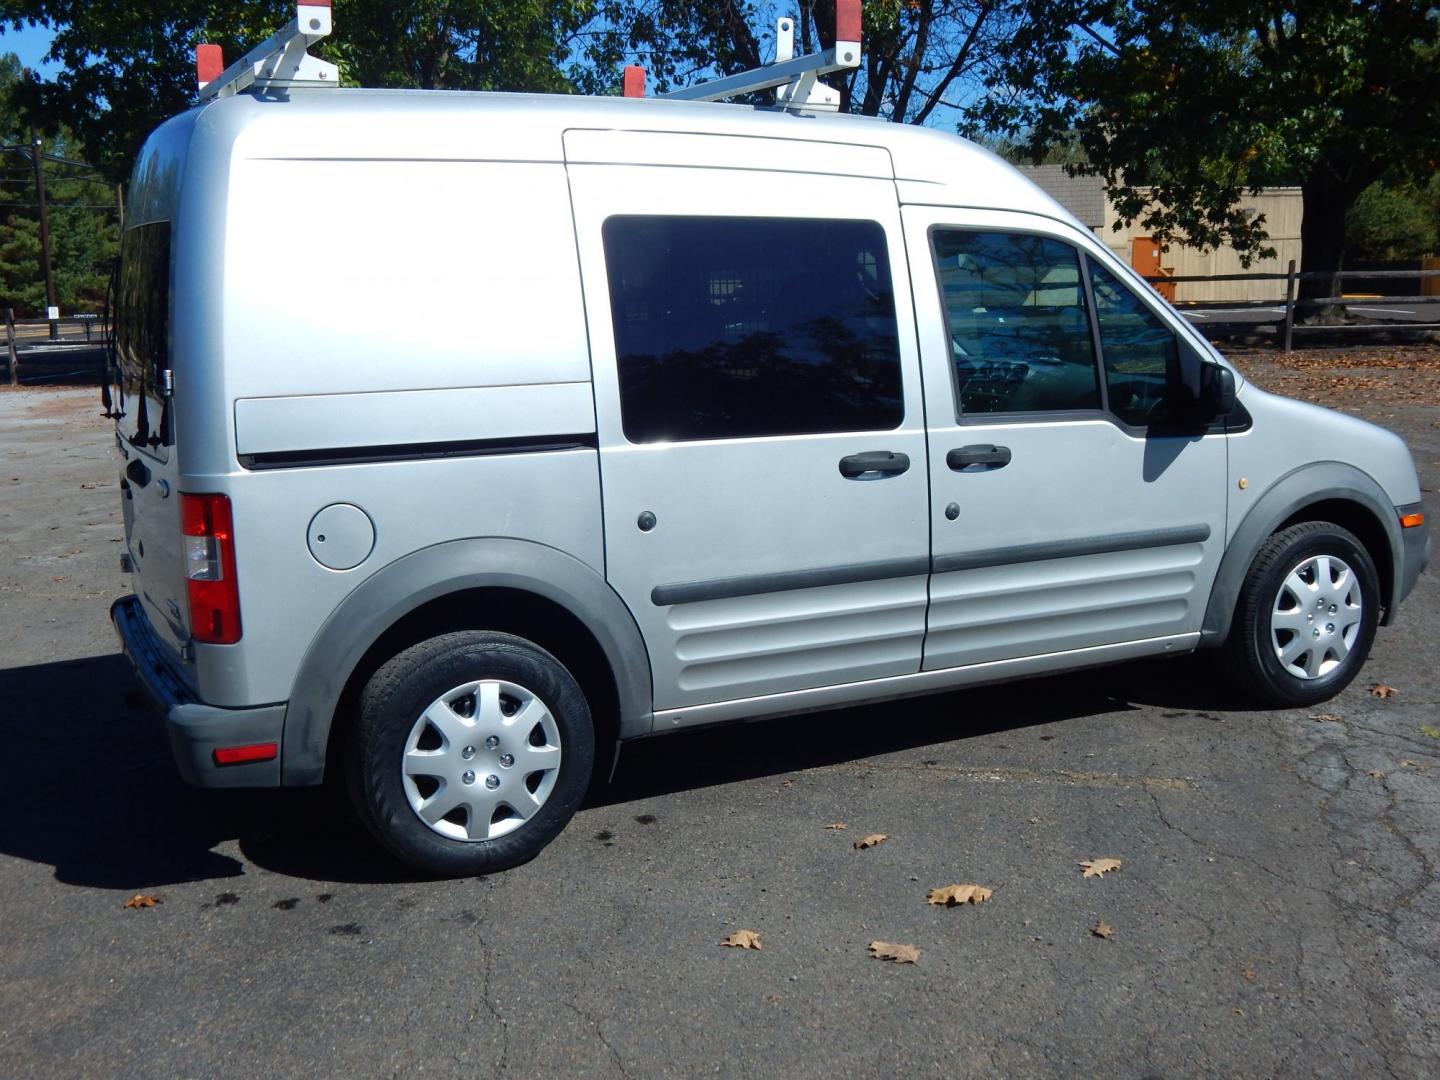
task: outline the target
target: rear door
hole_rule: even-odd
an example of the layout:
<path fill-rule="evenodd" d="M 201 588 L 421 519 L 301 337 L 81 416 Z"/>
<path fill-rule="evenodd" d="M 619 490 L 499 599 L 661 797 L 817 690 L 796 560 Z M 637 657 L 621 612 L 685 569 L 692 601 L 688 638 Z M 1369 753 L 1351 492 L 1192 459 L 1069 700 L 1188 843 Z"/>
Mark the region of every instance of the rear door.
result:
<path fill-rule="evenodd" d="M 115 401 L 117 442 L 122 458 L 122 500 L 127 547 L 134 567 L 133 586 L 161 640 L 176 650 L 189 640 L 185 569 L 182 556 L 171 374 L 172 225 L 161 219 L 131 226 L 123 233 L 116 313 L 117 393 Z"/>
<path fill-rule="evenodd" d="M 906 206 L 906 230 L 917 282 L 916 305 L 929 402 L 934 570 L 924 664 L 926 670 L 1140 642 L 1142 652 L 1184 648 L 1198 631 L 1225 537 L 1226 445 L 1224 434 L 1182 429 L 1167 413 L 1182 343 L 1160 312 L 1154 294 L 1105 260 L 1098 244 L 1054 221 L 1017 214 Z"/>
<path fill-rule="evenodd" d="M 571 131 L 566 144 L 593 361 L 604 502 L 607 577 L 635 615 L 649 647 L 658 711 L 916 672 L 921 661 L 929 551 L 924 419 L 901 225 L 888 155 L 878 149 L 716 136 Z M 816 175 L 815 168 L 840 168 L 850 175 Z"/>

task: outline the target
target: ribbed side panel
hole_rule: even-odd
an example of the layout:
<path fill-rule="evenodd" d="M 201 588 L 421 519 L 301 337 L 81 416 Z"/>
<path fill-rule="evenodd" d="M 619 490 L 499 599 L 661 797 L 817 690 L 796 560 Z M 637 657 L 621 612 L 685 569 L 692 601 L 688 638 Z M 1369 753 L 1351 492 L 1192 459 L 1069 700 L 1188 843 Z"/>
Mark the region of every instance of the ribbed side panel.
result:
<path fill-rule="evenodd" d="M 728 696 L 757 695 L 916 671 L 924 629 L 926 597 L 925 578 L 917 576 L 677 605 L 669 611 L 667 620 L 676 637 L 677 686 L 692 693 L 723 686 Z"/>
<path fill-rule="evenodd" d="M 1180 632 L 1199 615 L 1193 609 L 1197 571 L 1204 557 L 1204 545 L 1197 543 L 953 572 L 935 576 L 931 589 L 930 630 L 925 649 L 925 670 L 1151 637 Z"/>

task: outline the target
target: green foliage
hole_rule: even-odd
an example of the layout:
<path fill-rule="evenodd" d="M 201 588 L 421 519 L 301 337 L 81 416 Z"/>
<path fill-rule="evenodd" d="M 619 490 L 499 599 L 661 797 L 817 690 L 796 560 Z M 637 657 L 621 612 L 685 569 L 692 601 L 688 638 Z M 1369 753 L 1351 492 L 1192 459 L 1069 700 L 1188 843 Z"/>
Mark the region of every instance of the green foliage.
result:
<path fill-rule="evenodd" d="M 51 259 L 58 304 L 67 313 L 97 311 L 103 303 L 111 262 L 117 250 L 116 214 L 110 210 L 116 196 L 111 185 L 86 177 L 86 170 L 47 160 L 43 165 L 51 235 Z M 0 154 L 0 308 L 13 307 L 20 317 L 42 317 L 46 306 L 39 223 L 28 130 L 21 122 L 12 101 L 21 81 L 21 66 L 13 53 L 0 55 L 0 144 L 27 149 Z M 56 137 L 42 139 L 41 152 L 73 160 L 83 160 L 83 152 L 73 137 L 63 129 Z"/>
<path fill-rule="evenodd" d="M 1409 186 L 1394 188 L 1375 183 L 1365 190 L 1351 208 L 1346 218 L 1347 253 L 1363 259 L 1410 259 L 1436 251 L 1437 237 L 1436 206 L 1427 201 L 1425 189 Z M 1433 179 L 1431 187 L 1440 189 Z"/>
<path fill-rule="evenodd" d="M 1227 243 L 1249 258 L 1267 252 L 1264 217 L 1247 217 L 1238 206 L 1243 195 L 1265 185 L 1300 183 L 1305 195 L 1305 264 L 1331 270 L 1340 264 L 1345 212 L 1370 184 L 1433 172 L 1440 157 L 1440 96 L 1434 92 L 1434 73 L 1440 65 L 1440 21 L 1432 4 L 1405 0 L 1023 0 L 1029 15 L 1006 48 L 1002 83 L 1017 89 L 1011 96 L 992 95 L 970 111 L 969 121 L 1020 140 L 1037 156 L 1066 132 L 1076 133 L 1085 158 L 1075 171 L 1102 175 L 1122 215 L 1162 239 L 1206 248 Z"/>

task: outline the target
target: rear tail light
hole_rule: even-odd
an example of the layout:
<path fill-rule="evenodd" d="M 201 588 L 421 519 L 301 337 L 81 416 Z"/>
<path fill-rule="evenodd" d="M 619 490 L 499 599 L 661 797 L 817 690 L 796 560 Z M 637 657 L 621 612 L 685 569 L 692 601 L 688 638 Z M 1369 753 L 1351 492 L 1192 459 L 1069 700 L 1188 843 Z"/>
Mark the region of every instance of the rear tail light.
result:
<path fill-rule="evenodd" d="M 232 514 L 229 498 L 222 494 L 181 494 L 181 522 L 192 635 L 196 642 L 211 644 L 234 644 L 241 638 L 241 629 Z"/>

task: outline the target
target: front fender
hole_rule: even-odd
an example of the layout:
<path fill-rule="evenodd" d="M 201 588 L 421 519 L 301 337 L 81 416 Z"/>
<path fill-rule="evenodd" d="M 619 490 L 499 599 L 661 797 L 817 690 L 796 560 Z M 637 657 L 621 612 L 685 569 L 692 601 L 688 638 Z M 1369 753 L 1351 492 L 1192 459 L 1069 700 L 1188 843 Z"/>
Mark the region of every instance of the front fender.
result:
<path fill-rule="evenodd" d="M 573 557 L 546 545 L 506 538 L 475 538 L 445 542 L 411 553 L 372 575 L 342 601 L 322 626 L 302 660 L 285 713 L 282 753 L 282 776 L 284 785 L 311 785 L 323 780 L 330 731 L 336 707 L 351 675 L 370 647 L 397 621 L 428 602 L 459 591 L 486 587 L 518 590 L 544 597 L 569 611 L 594 635 L 612 670 L 620 702 L 619 735 L 622 739 L 650 731 L 653 698 L 649 659 L 640 631 L 629 609 L 599 573 Z"/>
<path fill-rule="evenodd" d="M 1227 545 L 1212 590 L 1202 626 L 1201 647 L 1217 647 L 1226 641 L 1239 595 L 1250 566 L 1263 543 L 1279 526 L 1309 505 L 1334 500 L 1347 500 L 1365 508 L 1382 528 L 1390 548 L 1392 575 L 1390 595 L 1386 598 L 1386 623 L 1391 619 L 1403 595 L 1404 542 L 1395 507 L 1375 479 L 1353 466 L 1342 462 L 1318 462 L 1299 467 L 1277 480 L 1251 507 Z"/>

